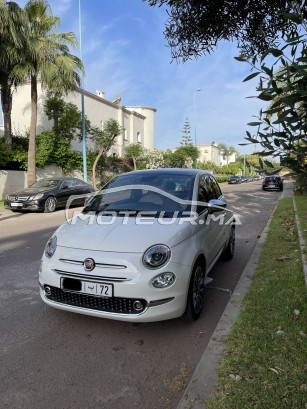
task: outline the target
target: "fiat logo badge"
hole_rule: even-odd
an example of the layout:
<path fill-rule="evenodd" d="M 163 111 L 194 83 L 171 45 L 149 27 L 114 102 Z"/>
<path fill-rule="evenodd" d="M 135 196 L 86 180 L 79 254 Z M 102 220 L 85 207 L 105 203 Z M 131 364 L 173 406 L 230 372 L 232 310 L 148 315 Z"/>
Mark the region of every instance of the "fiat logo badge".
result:
<path fill-rule="evenodd" d="M 87 271 L 92 271 L 95 267 L 95 261 L 91 258 L 87 258 L 86 260 L 85 258 L 83 265 L 84 263 L 84 269 Z"/>

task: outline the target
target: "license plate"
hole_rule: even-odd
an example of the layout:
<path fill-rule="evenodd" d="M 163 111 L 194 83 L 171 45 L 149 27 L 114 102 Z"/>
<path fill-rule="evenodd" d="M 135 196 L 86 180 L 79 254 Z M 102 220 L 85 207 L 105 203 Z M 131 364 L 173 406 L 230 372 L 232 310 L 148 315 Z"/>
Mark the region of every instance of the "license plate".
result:
<path fill-rule="evenodd" d="M 24 205 L 21 203 L 15 203 L 13 202 L 9 205 L 12 207 L 21 207 Z"/>
<path fill-rule="evenodd" d="M 113 285 L 111 284 L 89 282 L 86 282 L 82 281 L 82 292 L 89 294 L 105 297 L 113 297 Z"/>

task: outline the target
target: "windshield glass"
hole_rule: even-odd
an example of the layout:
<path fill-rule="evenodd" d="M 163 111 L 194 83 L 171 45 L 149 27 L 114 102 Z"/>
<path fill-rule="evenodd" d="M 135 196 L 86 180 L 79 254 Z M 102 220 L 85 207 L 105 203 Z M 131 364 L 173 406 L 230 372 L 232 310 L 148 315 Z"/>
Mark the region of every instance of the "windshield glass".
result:
<path fill-rule="evenodd" d="M 141 173 L 139 174 L 126 174 L 118 176 L 112 180 L 95 196 L 89 201 L 88 205 L 84 208 L 84 212 L 90 211 L 99 212 L 109 211 L 124 212 L 130 211 L 132 216 L 136 214 L 132 212 L 155 212 L 154 216 L 161 217 L 188 216 L 190 211 L 195 175 L 179 175 L 168 173 L 159 173 L 149 174 Z"/>
<path fill-rule="evenodd" d="M 50 188 L 55 187 L 59 184 L 60 180 L 58 179 L 43 179 L 36 182 L 29 187 L 34 188 Z"/>

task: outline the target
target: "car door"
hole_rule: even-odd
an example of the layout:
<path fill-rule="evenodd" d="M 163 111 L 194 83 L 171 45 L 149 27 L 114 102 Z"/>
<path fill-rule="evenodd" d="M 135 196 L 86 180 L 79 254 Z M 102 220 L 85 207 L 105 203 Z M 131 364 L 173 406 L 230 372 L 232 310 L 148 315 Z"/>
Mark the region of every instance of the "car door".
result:
<path fill-rule="evenodd" d="M 73 178 L 67 178 L 65 179 L 64 179 L 60 187 L 58 197 L 57 199 L 60 206 L 65 206 L 67 202 L 71 195 L 75 194 L 76 190 L 74 186 Z"/>
<path fill-rule="evenodd" d="M 198 196 L 197 198 L 198 204 L 197 208 L 199 229 L 198 234 L 202 250 L 206 254 L 208 270 L 215 263 L 223 247 L 225 240 L 225 234 L 224 229 L 226 213 L 226 210 L 223 208 L 212 213 L 209 212 L 207 204 L 214 199 L 225 200 L 218 185 L 214 178 L 210 175 L 206 174 L 200 176 L 198 190 Z"/>

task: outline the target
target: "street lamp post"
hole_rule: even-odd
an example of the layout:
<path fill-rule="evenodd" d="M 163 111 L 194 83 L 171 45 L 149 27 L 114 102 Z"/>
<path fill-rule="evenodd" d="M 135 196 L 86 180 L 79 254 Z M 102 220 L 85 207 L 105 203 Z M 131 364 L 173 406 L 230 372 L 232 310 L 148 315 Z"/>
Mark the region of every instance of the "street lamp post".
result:
<path fill-rule="evenodd" d="M 196 92 L 197 92 L 201 91 L 201 88 L 198 88 L 194 90 L 194 143 L 195 147 L 197 144 L 197 140 L 196 123 Z"/>
<path fill-rule="evenodd" d="M 82 145 L 83 167 L 83 178 L 86 183 L 87 181 L 87 168 L 86 147 L 86 137 L 85 116 L 84 95 L 84 75 L 82 71 L 81 88 L 81 104 L 82 126 Z M 81 27 L 81 1 L 79 0 L 79 38 L 80 56 L 81 62 L 83 62 L 82 53 L 82 48 Z"/>

